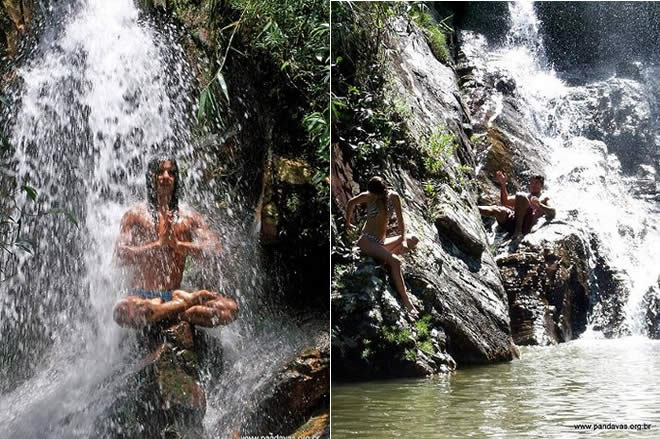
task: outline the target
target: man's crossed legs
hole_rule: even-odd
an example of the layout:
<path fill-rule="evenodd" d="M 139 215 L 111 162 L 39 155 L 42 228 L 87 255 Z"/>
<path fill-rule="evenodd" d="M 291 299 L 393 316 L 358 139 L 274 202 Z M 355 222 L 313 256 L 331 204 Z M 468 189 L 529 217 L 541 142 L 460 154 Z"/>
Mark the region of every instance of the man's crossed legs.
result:
<path fill-rule="evenodd" d="M 171 300 L 165 301 L 161 297 L 145 298 L 134 295 L 129 295 L 118 302 L 114 309 L 114 319 L 121 326 L 139 328 L 163 320 L 179 320 L 186 321 L 194 325 L 206 327 L 213 327 L 229 323 L 235 319 L 238 311 L 238 306 L 235 300 L 207 290 L 201 290 L 191 293 L 181 290 L 173 290 Z"/>

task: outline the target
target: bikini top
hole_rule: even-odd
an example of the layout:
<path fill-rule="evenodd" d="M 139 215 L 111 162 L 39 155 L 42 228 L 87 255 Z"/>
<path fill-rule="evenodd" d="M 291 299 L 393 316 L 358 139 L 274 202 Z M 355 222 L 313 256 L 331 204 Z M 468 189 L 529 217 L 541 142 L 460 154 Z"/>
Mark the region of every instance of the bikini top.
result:
<path fill-rule="evenodd" d="M 378 204 L 377 199 L 373 199 L 367 206 L 367 213 L 368 217 L 373 218 L 378 216 L 379 212 Z M 388 218 L 393 210 L 392 197 L 389 191 L 386 196 L 387 198 L 386 207 L 386 211 L 385 213 Z"/>

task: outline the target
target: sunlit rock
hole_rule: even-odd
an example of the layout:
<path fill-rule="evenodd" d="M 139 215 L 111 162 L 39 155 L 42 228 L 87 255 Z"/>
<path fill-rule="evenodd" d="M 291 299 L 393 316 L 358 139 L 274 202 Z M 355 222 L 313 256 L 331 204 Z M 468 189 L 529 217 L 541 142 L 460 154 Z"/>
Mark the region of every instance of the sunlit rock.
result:
<path fill-rule="evenodd" d="M 312 431 L 316 434 L 321 434 L 329 428 L 328 419 L 330 383 L 330 350 L 329 339 L 327 335 L 323 335 L 317 338 L 315 345 L 303 349 L 292 361 L 285 365 L 267 386 L 256 409 L 247 416 L 241 431 L 241 435 L 296 435 L 303 431 Z"/>

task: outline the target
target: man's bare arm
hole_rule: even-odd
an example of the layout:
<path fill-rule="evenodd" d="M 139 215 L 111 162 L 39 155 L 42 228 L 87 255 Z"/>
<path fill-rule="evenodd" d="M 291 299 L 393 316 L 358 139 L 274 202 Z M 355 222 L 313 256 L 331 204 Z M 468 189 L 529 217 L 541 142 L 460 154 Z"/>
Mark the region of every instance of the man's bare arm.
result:
<path fill-rule="evenodd" d="M 549 203 L 549 199 L 550 198 L 546 197 L 539 201 L 538 206 L 547 218 L 549 222 L 550 221 L 554 219 L 556 215 L 556 209 L 553 208 L 549 206 L 548 201 Z"/>
<path fill-rule="evenodd" d="M 134 211 L 129 211 L 122 218 L 121 223 L 120 234 L 115 245 L 115 253 L 120 262 L 125 265 L 138 263 L 151 251 L 163 245 L 158 241 L 142 245 L 136 245 L 135 241 L 134 228 L 139 223 L 139 214 Z"/>
<path fill-rule="evenodd" d="M 216 234 L 212 231 L 199 213 L 195 212 L 191 215 L 192 223 L 192 232 L 195 242 L 176 241 L 176 246 L 183 250 L 186 254 L 196 258 L 202 257 L 205 253 L 211 253 L 222 254 L 222 249 L 219 240 Z"/>
<path fill-rule="evenodd" d="M 515 197 L 509 197 L 506 187 L 507 177 L 502 171 L 498 170 L 496 173 L 496 178 L 500 185 L 500 201 L 502 205 L 507 206 L 513 208 L 515 207 Z"/>
<path fill-rule="evenodd" d="M 170 320 L 179 318 L 182 313 L 186 311 L 189 307 L 202 302 L 202 299 L 189 293 L 190 298 L 184 299 L 180 297 L 173 300 L 157 304 L 151 302 L 147 300 L 138 300 L 124 299 L 116 304 L 113 314 L 114 319 L 121 327 L 141 328 L 151 323 L 166 319 Z"/>

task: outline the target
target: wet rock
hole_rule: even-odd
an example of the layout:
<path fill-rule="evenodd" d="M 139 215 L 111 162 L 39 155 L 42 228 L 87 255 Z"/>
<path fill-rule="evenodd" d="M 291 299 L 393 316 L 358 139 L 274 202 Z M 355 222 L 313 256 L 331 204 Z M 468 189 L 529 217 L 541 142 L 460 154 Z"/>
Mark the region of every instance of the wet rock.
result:
<path fill-rule="evenodd" d="M 317 415 L 312 416 L 307 422 L 293 433 L 292 437 L 297 439 L 298 438 L 303 439 L 308 438 L 329 439 L 330 435 L 330 421 L 329 410 L 325 410 Z"/>
<path fill-rule="evenodd" d="M 590 275 L 588 244 L 584 242 L 579 232 L 565 225 L 552 223 L 538 229 L 524 238 L 517 248 L 498 257 L 497 262 L 509 300 L 509 306 L 511 317 L 511 328 L 514 341 L 519 345 L 548 345 L 575 339 L 585 330 L 589 311 Z"/>
<path fill-rule="evenodd" d="M 485 204 L 496 203 L 499 199 L 499 187 L 496 183 L 495 174 L 497 170 L 501 170 L 507 174 L 510 187 L 526 187 L 530 175 L 542 174 L 548 163 L 549 149 L 537 136 L 532 128 L 536 125 L 533 114 L 528 110 L 528 106 L 516 93 L 516 83 L 507 72 L 493 69 L 487 62 L 488 43 L 484 37 L 469 31 L 460 31 L 459 38 L 462 44 L 458 56 L 458 65 L 463 67 L 463 71 L 469 71 L 472 79 L 458 78 L 462 97 L 472 116 L 475 133 L 485 135 L 486 141 L 477 145 L 477 155 L 483 164 L 478 174 L 481 202 Z"/>
<path fill-rule="evenodd" d="M 402 199 L 407 232 L 421 239 L 416 249 L 403 256 L 404 279 L 408 286 L 410 299 L 420 312 L 419 318 L 413 318 L 405 311 L 398 293 L 392 286 L 387 269 L 354 251 L 341 251 L 341 258 L 334 256 L 342 249 L 351 249 L 357 236 L 333 236 L 332 339 L 333 372 L 337 378 L 370 379 L 380 377 L 421 376 L 451 371 L 458 365 L 511 360 L 516 353 L 510 334 L 506 296 L 494 259 L 484 244 L 486 235 L 476 207 L 476 199 L 471 176 L 463 173 L 465 168 L 474 169 L 476 164 L 475 152 L 464 128 L 472 126 L 470 108 L 463 103 L 452 68 L 438 62 L 431 52 L 422 33 L 414 26 L 409 30 L 406 20 L 397 20 L 387 39 L 392 54 L 390 83 L 397 98 L 407 103 L 412 112 L 403 122 L 411 141 L 398 147 L 406 157 L 427 153 L 429 135 L 439 127 L 451 135 L 454 148 L 438 164 L 439 170 L 434 177 L 433 183 L 425 186 L 417 170 L 409 168 L 405 163 L 392 163 L 381 173 Z M 389 226 L 389 236 L 398 233 L 394 219 Z M 468 73 L 472 66 L 462 65 L 460 69 Z"/>
<path fill-rule="evenodd" d="M 510 77 L 506 76 L 502 76 L 495 80 L 495 89 L 501 93 L 505 95 L 513 95 L 516 88 L 516 84 L 514 79 Z"/>
<path fill-rule="evenodd" d="M 592 267 L 590 275 L 590 301 L 589 320 L 594 330 L 600 331 L 608 338 L 620 337 L 631 333 L 625 325 L 625 305 L 629 298 L 630 284 L 622 274 L 611 268 L 611 264 L 603 255 L 600 249 L 601 244 L 596 236 L 592 234 L 589 239 L 591 257 L 590 258 Z"/>
<path fill-rule="evenodd" d="M 188 323 L 181 322 L 168 328 L 152 328 L 139 337 L 139 350 L 149 352 L 137 365 L 135 372 L 131 373 L 119 387 L 118 395 L 113 404 L 101 418 L 102 425 L 97 425 L 97 434 L 112 438 L 173 437 L 204 438 L 203 418 L 206 410 L 205 393 L 199 381 L 200 365 L 198 354 L 208 342 L 197 343 L 196 334 Z"/>
<path fill-rule="evenodd" d="M 330 369 L 330 345 L 327 333 L 316 340 L 315 346 L 303 349 L 296 358 L 284 367 L 266 392 L 266 396 L 260 403 L 257 409 L 249 416 L 241 429 L 241 435 L 284 435 L 299 434 L 304 431 L 313 431 L 319 433 L 329 428 L 328 424 Z"/>
<path fill-rule="evenodd" d="M 645 317 L 645 328 L 649 337 L 653 339 L 660 339 L 660 277 L 658 280 L 658 285 L 649 288 L 642 301 L 642 307 L 646 310 Z"/>
<path fill-rule="evenodd" d="M 623 170 L 633 175 L 641 164 L 655 164 L 656 149 L 654 123 L 651 115 L 652 99 L 644 85 L 639 81 L 614 77 L 607 80 L 597 82 L 581 87 L 573 87 L 564 104 L 566 109 L 560 105 L 560 111 L 578 110 L 582 114 L 588 116 L 575 121 L 572 130 L 573 134 L 605 142 L 608 146 L 609 152 L 616 154 L 621 163 Z"/>
<path fill-rule="evenodd" d="M 34 6 L 32 0 L 4 0 L 0 6 L 0 23 L 2 26 L 0 29 L 0 36 L 4 35 L 4 38 L 0 38 L 0 43 L 4 43 L 3 45 L 7 55 L 11 59 L 15 58 L 18 53 L 18 49 L 21 41 L 30 30 L 33 24 Z"/>

